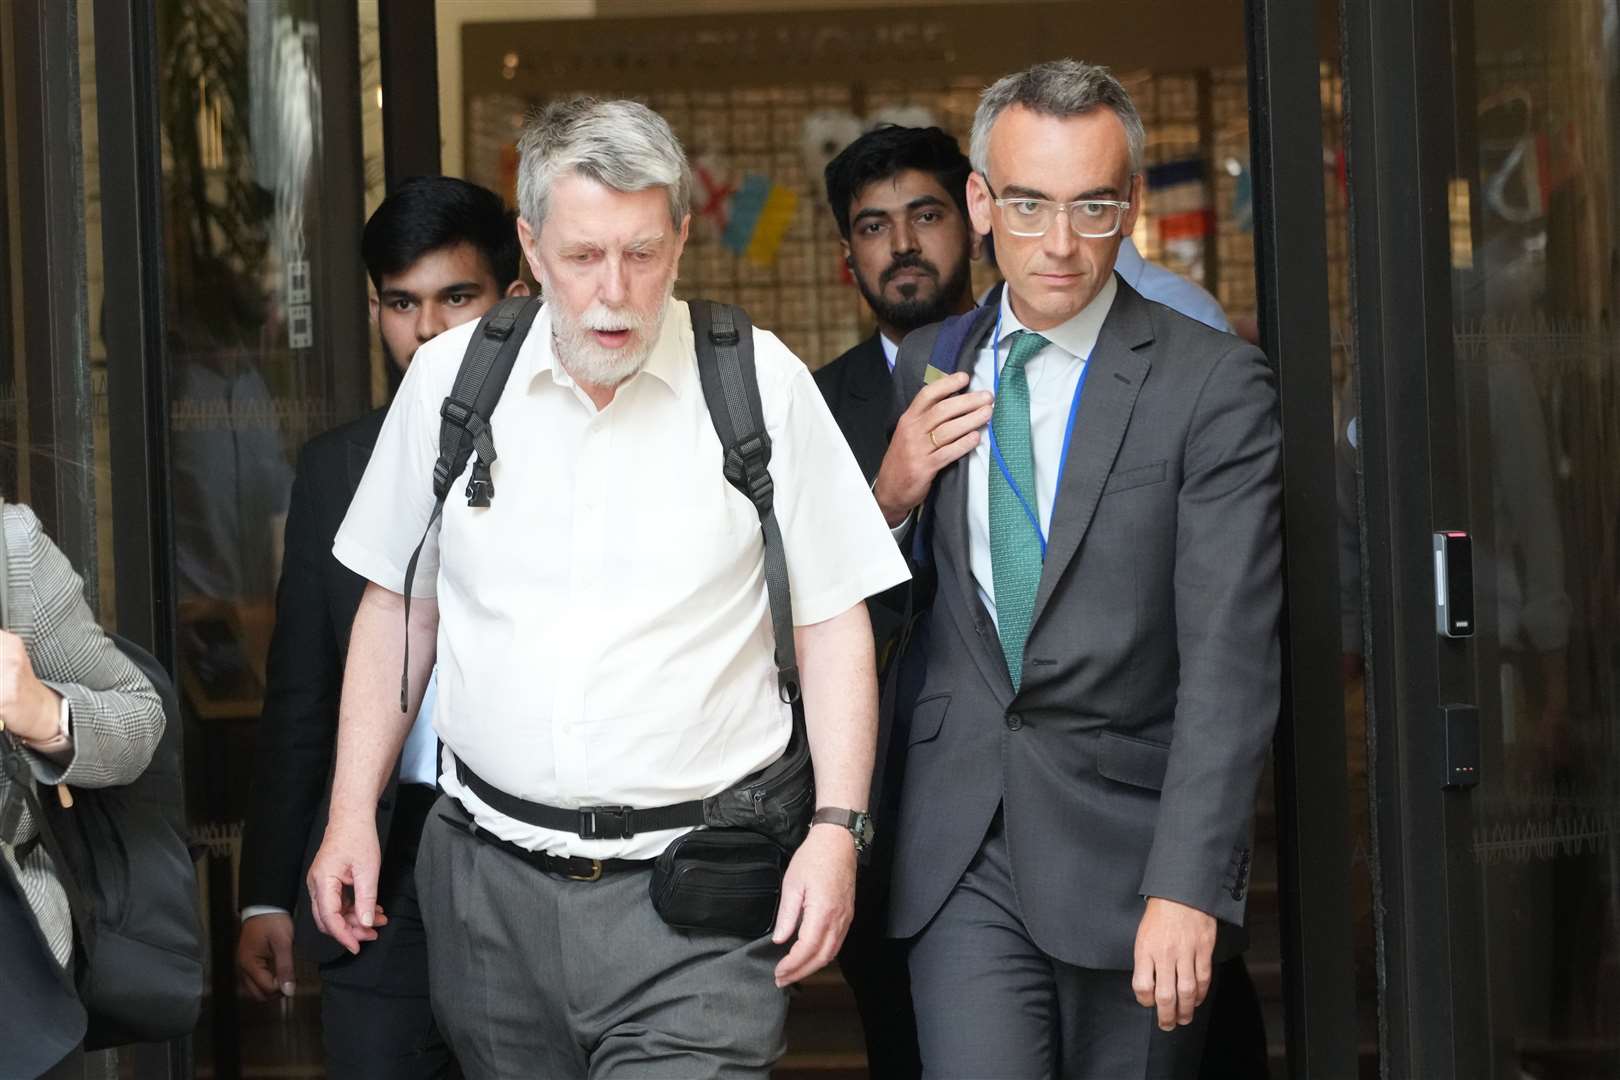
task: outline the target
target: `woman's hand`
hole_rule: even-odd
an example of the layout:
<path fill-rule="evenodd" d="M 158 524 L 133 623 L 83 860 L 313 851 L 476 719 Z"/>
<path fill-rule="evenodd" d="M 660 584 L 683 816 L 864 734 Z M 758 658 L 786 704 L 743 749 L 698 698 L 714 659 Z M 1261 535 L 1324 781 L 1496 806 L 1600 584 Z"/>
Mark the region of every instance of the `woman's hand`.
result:
<path fill-rule="evenodd" d="M 61 697 L 36 677 L 22 640 L 15 634 L 0 629 L 0 727 L 23 741 L 31 743 L 45 743 L 55 738 L 59 732 Z"/>

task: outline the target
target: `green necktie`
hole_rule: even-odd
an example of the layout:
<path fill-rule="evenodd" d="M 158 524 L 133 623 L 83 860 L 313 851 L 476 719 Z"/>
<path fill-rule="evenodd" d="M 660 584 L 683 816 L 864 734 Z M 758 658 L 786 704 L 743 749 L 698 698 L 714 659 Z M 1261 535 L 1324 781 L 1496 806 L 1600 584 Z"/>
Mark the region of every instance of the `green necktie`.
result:
<path fill-rule="evenodd" d="M 1034 332 L 1022 331 L 1012 336 L 1011 348 L 1001 374 L 991 423 L 1004 472 L 993 456 L 989 468 L 988 510 L 991 559 L 998 632 L 1014 690 L 1020 688 L 1025 644 L 1029 634 L 1043 561 L 1041 537 L 1019 497 L 1020 492 L 1028 502 L 1029 510 L 1039 515 L 1031 431 L 1029 386 L 1024 365 L 1049 342 Z M 1018 492 L 1008 482 L 1009 475 Z"/>

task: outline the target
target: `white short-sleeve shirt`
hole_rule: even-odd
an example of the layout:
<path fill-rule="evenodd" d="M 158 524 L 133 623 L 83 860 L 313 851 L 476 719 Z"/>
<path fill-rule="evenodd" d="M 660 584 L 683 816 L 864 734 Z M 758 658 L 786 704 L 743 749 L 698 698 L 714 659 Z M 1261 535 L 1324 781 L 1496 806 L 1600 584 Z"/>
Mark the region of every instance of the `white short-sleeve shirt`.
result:
<path fill-rule="evenodd" d="M 490 507 L 469 508 L 459 477 L 419 560 L 412 593 L 438 599 L 436 730 L 446 746 L 491 785 L 521 798 L 563 807 L 608 804 L 653 807 L 714 795 L 779 757 L 791 731 L 791 711 L 778 700 L 760 527 L 754 506 L 723 478 L 721 451 L 698 379 L 690 318 L 686 304 L 673 301 L 648 362 L 600 413 L 555 358 L 548 308 L 537 314 L 491 422 L 497 454 Z M 753 334 L 762 408 L 774 451 L 770 464 L 797 625 L 819 623 L 906 579 L 907 570 L 855 461 L 805 367 L 771 332 Z M 407 561 L 431 514 L 441 410 L 477 321 L 445 332 L 416 352 L 333 548 L 336 558 L 362 577 L 401 593 Z M 532 850 L 597 858 L 655 856 L 679 831 L 593 841 L 528 825 L 489 809 L 447 769 L 440 780 L 483 828 Z"/>

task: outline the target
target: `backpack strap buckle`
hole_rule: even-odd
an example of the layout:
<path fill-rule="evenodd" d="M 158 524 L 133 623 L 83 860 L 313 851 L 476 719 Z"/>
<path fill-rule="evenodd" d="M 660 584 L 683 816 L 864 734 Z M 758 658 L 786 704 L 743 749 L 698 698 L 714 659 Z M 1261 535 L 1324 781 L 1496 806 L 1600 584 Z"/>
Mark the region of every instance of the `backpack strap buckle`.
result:
<path fill-rule="evenodd" d="M 466 431 L 469 423 L 474 414 L 472 406 L 448 395 L 441 406 L 441 417 Z"/>
<path fill-rule="evenodd" d="M 774 484 L 768 467 L 772 454 L 772 444 L 768 435 L 762 431 L 748 435 L 727 449 L 724 464 L 724 474 L 729 483 L 744 493 L 762 514 L 773 506 Z"/>
<path fill-rule="evenodd" d="M 505 309 L 495 312 L 492 316 L 484 325 L 482 330 L 483 336 L 491 340 L 504 341 L 510 336 L 517 322 L 521 308 L 517 308 L 509 312 Z"/>
<path fill-rule="evenodd" d="M 488 464 L 480 457 L 474 464 L 466 489 L 467 505 L 474 508 L 488 508 L 495 490 Z"/>
<path fill-rule="evenodd" d="M 440 457 L 435 464 L 433 472 L 433 490 L 436 498 L 442 499 L 448 491 L 452 478 L 450 474 L 451 462 L 444 457 Z"/>

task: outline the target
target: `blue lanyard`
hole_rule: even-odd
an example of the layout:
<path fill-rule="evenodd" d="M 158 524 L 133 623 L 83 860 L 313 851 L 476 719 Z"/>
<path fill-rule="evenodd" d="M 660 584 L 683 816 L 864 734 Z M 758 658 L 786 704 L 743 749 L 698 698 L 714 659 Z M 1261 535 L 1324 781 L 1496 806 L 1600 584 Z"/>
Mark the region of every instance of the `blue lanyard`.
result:
<path fill-rule="evenodd" d="M 1003 477 L 1023 509 L 1039 540 L 1043 562 L 1045 558 L 1048 544 L 1048 533 L 1041 528 L 1039 517 L 1034 505 L 1013 478 L 997 443 L 992 420 L 989 425 L 989 443 L 992 456 Z M 1074 392 L 1066 422 L 1054 493 L 1054 513 L 1058 494 L 1062 489 L 1062 482 L 1067 463 L 1079 405 L 1090 366 L 1089 358 L 1084 361 Z M 999 312 L 993 333 L 992 356 L 994 372 L 994 394 L 998 399 L 1001 371 L 999 348 L 1001 338 L 1002 316 Z"/>

